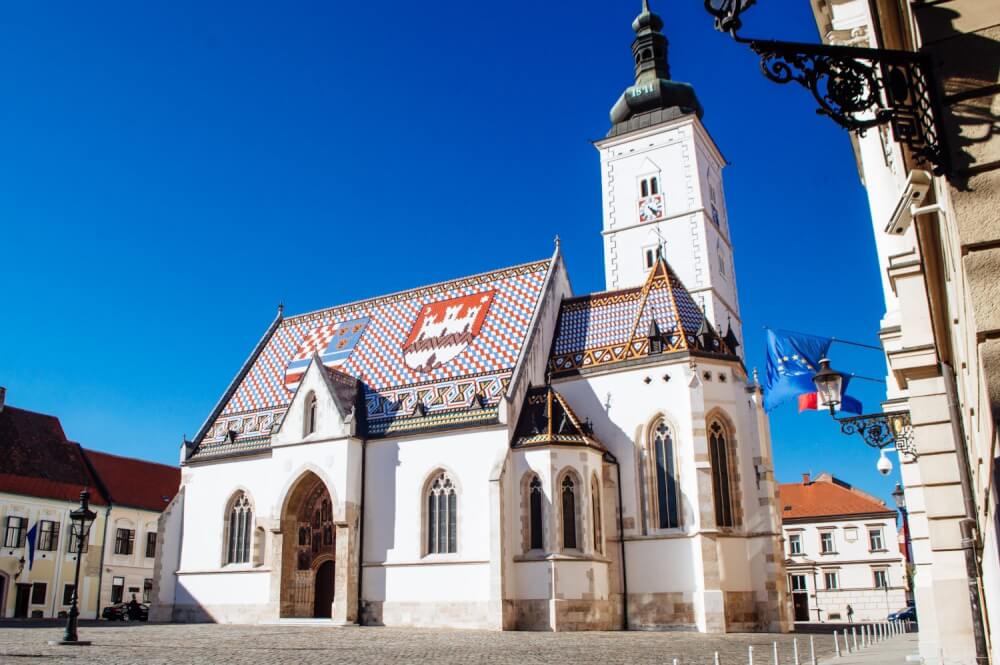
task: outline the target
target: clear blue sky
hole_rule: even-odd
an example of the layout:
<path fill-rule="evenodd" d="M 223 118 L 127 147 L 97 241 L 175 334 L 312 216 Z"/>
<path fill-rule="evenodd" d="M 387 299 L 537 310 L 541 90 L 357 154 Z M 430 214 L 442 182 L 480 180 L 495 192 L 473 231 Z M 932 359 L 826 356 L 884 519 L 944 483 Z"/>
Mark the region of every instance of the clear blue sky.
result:
<path fill-rule="evenodd" d="M 0 55 L 0 232 L 3 323 L 0 327 L 0 380 L 12 405 L 58 415 L 70 436 L 92 448 L 175 463 L 182 434 L 192 437 L 283 301 L 291 314 L 550 255 L 554 235 L 560 235 L 576 293 L 603 288 L 599 156 L 590 143 L 609 129 L 608 110 L 632 77 L 629 26 L 641 2 L 383 2 L 311 2 L 16 3 L 6 8 Z M 705 110 L 705 123 L 731 165 L 724 171 L 750 367 L 763 365 L 763 324 L 876 343 L 883 305 L 867 206 L 846 132 L 816 114 L 806 90 L 767 82 L 749 50 L 715 31 L 699 0 L 652 0 L 666 24 L 673 78 L 694 84 Z M 873 472 L 877 453 L 846 437 L 821 413 L 798 415 L 791 405 L 772 414 L 779 480 L 795 481 L 801 472 L 827 470 L 886 498 L 893 485 Z M 757 6 L 747 16 L 747 34 L 805 41 L 818 40 L 807 0 Z M 880 377 L 885 369 L 879 353 L 839 351 L 835 366 Z M 866 410 L 877 410 L 883 386 L 858 384 Z"/>

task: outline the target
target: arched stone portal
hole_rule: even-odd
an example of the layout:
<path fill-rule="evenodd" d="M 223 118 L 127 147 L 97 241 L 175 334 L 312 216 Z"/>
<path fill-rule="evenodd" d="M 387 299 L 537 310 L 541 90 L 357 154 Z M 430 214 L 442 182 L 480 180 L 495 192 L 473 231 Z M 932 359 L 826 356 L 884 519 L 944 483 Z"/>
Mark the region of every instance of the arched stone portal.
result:
<path fill-rule="evenodd" d="M 336 531 L 333 518 L 334 506 L 329 491 L 323 481 L 314 473 L 306 472 L 290 490 L 281 518 L 281 548 L 280 617 L 331 617 L 335 581 L 334 572 L 336 553 Z"/>

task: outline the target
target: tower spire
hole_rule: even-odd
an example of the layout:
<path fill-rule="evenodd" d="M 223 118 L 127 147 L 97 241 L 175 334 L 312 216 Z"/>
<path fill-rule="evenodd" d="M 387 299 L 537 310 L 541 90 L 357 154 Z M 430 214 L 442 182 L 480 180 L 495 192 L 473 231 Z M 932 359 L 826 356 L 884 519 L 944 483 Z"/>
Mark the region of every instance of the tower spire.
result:
<path fill-rule="evenodd" d="M 661 118 L 653 119 L 653 124 L 689 113 L 696 113 L 700 118 L 703 112 L 691 85 L 671 80 L 667 54 L 669 42 L 661 31 L 664 25 L 662 18 L 650 9 L 648 0 L 643 0 L 641 13 L 632 21 L 632 28 L 636 36 L 631 47 L 634 63 L 635 83 L 627 88 L 611 110 L 611 121 L 617 126 L 635 116 L 656 111 L 664 111 Z"/>

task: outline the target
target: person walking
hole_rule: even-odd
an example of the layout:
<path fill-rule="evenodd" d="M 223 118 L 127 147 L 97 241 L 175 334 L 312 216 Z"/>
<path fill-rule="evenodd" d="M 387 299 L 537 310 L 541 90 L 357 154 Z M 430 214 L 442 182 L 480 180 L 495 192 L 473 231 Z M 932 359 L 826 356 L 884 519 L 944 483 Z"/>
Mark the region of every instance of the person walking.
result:
<path fill-rule="evenodd" d="M 848 604 L 846 608 L 847 615 L 849 623 L 853 623 L 854 610 L 850 604 Z"/>

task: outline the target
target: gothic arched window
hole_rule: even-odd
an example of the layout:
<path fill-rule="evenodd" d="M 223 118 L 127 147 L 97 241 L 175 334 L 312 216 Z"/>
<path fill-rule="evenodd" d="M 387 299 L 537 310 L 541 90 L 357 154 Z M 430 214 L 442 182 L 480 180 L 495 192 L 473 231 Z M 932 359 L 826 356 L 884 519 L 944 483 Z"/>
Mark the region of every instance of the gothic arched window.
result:
<path fill-rule="evenodd" d="M 317 413 L 318 407 L 316 395 L 314 393 L 310 393 L 307 398 L 305 410 L 305 435 L 313 434 L 316 430 L 317 420 Z"/>
<path fill-rule="evenodd" d="M 543 489 L 539 478 L 536 474 L 532 478 L 529 484 L 529 515 L 530 549 L 544 549 L 543 534 L 542 509 Z"/>
<path fill-rule="evenodd" d="M 444 472 L 438 472 L 429 487 L 427 494 L 427 554 L 453 553 L 457 551 L 457 491 L 450 477 Z"/>
<path fill-rule="evenodd" d="M 722 527 L 733 527 L 736 523 L 734 512 L 732 480 L 732 471 L 730 467 L 730 456 L 728 431 L 719 420 L 713 420 L 709 427 L 709 449 L 712 467 L 713 495 L 715 505 L 716 525 Z"/>
<path fill-rule="evenodd" d="M 253 531 L 252 508 L 251 502 L 245 492 L 241 492 L 231 501 L 228 515 L 226 541 L 226 564 L 247 563 L 250 559 L 250 545 Z"/>
<path fill-rule="evenodd" d="M 577 549 L 576 509 L 576 487 L 572 478 L 567 475 L 563 480 L 561 485 L 562 507 L 563 547 L 566 549 Z"/>
<path fill-rule="evenodd" d="M 592 509 L 593 531 L 593 547 L 595 552 L 599 553 L 603 553 L 602 525 L 601 502 L 601 498 L 599 485 L 596 475 L 591 479 L 591 497 Z"/>
<path fill-rule="evenodd" d="M 661 418 L 652 429 L 650 451 L 654 461 L 656 500 L 657 498 L 657 524 L 659 528 L 676 528 L 680 526 L 679 488 L 677 475 L 675 446 L 670 429 Z"/>

